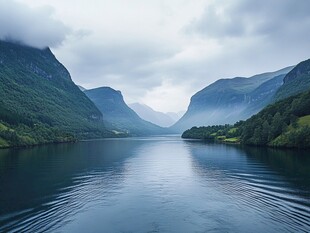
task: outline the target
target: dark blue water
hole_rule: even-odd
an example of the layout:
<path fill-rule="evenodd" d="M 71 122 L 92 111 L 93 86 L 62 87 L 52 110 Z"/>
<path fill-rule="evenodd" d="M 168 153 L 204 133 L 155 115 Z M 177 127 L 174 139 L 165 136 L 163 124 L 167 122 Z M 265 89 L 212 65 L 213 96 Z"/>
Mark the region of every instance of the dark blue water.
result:
<path fill-rule="evenodd" d="M 263 149 L 188 141 L 184 141 L 176 137 L 156 137 L 148 138 L 115 139 L 92 141 L 69 144 L 42 146 L 28 149 L 0 150 L 0 232 L 70 232 L 74 233 L 85 232 L 135 232 L 290 232 L 310 232 L 310 155 L 309 151 Z"/>

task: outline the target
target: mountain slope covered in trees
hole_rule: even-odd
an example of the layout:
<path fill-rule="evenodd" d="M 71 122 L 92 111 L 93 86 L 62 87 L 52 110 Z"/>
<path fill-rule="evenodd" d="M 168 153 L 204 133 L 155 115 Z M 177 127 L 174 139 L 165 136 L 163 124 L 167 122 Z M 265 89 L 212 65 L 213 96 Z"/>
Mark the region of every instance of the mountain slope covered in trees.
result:
<path fill-rule="evenodd" d="M 199 127 L 194 127 L 184 132 L 182 136 L 184 138 L 209 139 L 222 140 L 228 142 L 240 142 L 249 145 L 285 147 L 289 147 L 310 148 L 310 89 L 309 91 L 293 96 L 289 97 L 266 107 L 261 111 L 247 120 L 239 122 L 234 125 Z"/>
<path fill-rule="evenodd" d="M 34 48 L 10 42 L 0 41 L 0 147 L 15 146 L 32 145 L 44 143 L 70 141 L 77 139 L 110 136 L 114 135 L 106 129 L 102 122 L 102 114 L 96 107 L 87 97 L 72 81 L 69 73 L 66 69 L 55 57 L 52 53 L 49 48 L 43 49 Z"/>

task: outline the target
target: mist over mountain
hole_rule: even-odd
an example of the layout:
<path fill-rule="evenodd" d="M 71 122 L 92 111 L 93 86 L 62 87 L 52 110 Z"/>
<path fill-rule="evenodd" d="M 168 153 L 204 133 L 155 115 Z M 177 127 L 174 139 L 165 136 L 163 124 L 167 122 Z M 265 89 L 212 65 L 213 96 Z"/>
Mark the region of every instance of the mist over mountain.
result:
<path fill-rule="evenodd" d="M 129 104 L 129 107 L 135 111 L 141 118 L 145 120 L 153 123 L 162 127 L 168 127 L 174 124 L 177 120 L 175 120 L 175 116 L 173 117 L 169 116 L 173 114 L 173 113 L 168 114 L 153 110 L 152 108 L 144 104 L 136 103 L 131 103 L 133 104 Z M 175 113 L 176 115 L 178 114 L 176 113 Z"/>
<path fill-rule="evenodd" d="M 120 91 L 117 91 L 109 87 L 100 87 L 95 89 L 87 90 L 84 92 L 95 105 L 96 105 L 103 115 L 103 117 L 105 124 L 109 129 L 128 134 L 132 136 L 136 136 L 151 135 L 167 133 L 168 130 L 156 125 L 142 119 L 126 104 Z"/>
<path fill-rule="evenodd" d="M 85 138 L 120 136 L 124 135 L 137 136 L 163 134 L 182 131 L 193 126 L 229 124 L 248 118 L 259 111 L 267 105 L 275 101 L 301 92 L 310 87 L 309 69 L 310 65 L 310 60 L 303 61 L 295 67 L 288 67 L 275 72 L 269 72 L 253 76 L 249 78 L 239 77 L 228 79 L 220 79 L 195 94 L 192 98 L 186 113 L 181 117 L 182 113 L 164 113 L 158 112 L 147 106 L 136 103 L 131 105 L 131 108 L 126 104 L 120 91 L 108 87 L 104 87 L 88 90 L 74 84 L 68 71 L 55 57 L 49 48 L 39 49 L 11 42 L 0 41 L 1 52 L 0 57 L 0 76 L 1 80 L 0 89 L 0 139 L 2 146 L 19 145 L 30 145 L 48 142 L 66 141 Z"/>
<path fill-rule="evenodd" d="M 102 122 L 102 114 L 96 107 L 78 87 L 74 84 L 68 71 L 55 57 L 49 48 L 43 49 L 39 49 L 5 41 L 0 41 L 0 146 L 12 146 L 31 145 L 43 143 L 69 141 L 77 139 L 112 136 L 112 133 L 107 131 Z"/>
<path fill-rule="evenodd" d="M 249 78 L 239 77 L 229 79 L 220 79 L 198 92 L 192 97 L 187 111 L 184 115 L 171 129 L 180 132 L 193 126 L 213 125 L 224 124 L 232 124 L 239 120 L 245 119 L 256 113 L 269 103 L 277 90 L 281 85 L 286 74 L 294 68 L 292 67 L 288 67 L 278 71 L 265 73 L 253 76 Z"/>
<path fill-rule="evenodd" d="M 309 84 L 310 76 L 310 58 L 308 60 L 301 62 L 292 69 L 284 78 L 284 83 L 270 99 L 269 97 L 270 104 L 262 109 L 259 113 L 255 114 L 245 121 L 240 121 L 232 125 L 226 125 L 194 127 L 185 131 L 182 136 L 184 138 L 198 139 L 217 140 L 232 143 L 239 143 L 253 145 L 279 147 L 287 147 L 310 148 L 310 88 Z M 278 76 L 279 82 L 283 76 Z M 270 82 L 263 86 L 270 86 Z"/>
<path fill-rule="evenodd" d="M 62 44 L 68 35 L 72 34 L 73 30 L 55 17 L 53 8 L 50 6 L 38 7 L 30 7 L 21 1 L 9 0 L 0 0 L 0 40 L 10 41 L 16 43 L 42 49 L 48 47 L 56 47 Z"/>
<path fill-rule="evenodd" d="M 167 112 L 166 114 L 176 122 L 184 115 L 186 111 L 181 111 L 177 112 Z"/>

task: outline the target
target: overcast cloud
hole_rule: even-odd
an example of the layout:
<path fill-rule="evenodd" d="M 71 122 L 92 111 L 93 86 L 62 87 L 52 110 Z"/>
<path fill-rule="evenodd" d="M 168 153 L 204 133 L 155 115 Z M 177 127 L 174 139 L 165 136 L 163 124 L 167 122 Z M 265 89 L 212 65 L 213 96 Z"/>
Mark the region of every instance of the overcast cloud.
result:
<path fill-rule="evenodd" d="M 18 42 L 24 43 L 31 46 L 42 48 L 48 46 L 56 47 L 60 45 L 65 39 L 67 35 L 71 32 L 70 28 L 66 26 L 60 21 L 52 17 L 54 10 L 52 7 L 46 5 L 39 7 L 35 8 L 31 8 L 25 4 L 18 3 L 14 1 L 8 0 L 0 0 L 0 39 L 5 40 L 12 40 Z"/>
<path fill-rule="evenodd" d="M 308 0 L 300 0 L 296 1 L 290 0 L 274 0 L 270 1 L 264 0 L 260 1 L 248 0 L 226 1 L 220 0 L 206 7 L 203 14 L 198 18 L 193 20 L 187 29 L 190 32 L 197 33 L 203 36 L 216 39 L 229 38 L 240 38 L 250 36 L 266 36 L 267 38 L 274 39 L 285 36 L 290 38 L 294 38 L 307 35 L 309 40 L 310 30 L 306 30 L 310 25 L 310 17 L 309 8 L 310 4 Z"/>
<path fill-rule="evenodd" d="M 179 111 L 187 108 L 191 95 L 220 78 L 239 76 L 250 76 L 261 72 L 272 71 L 295 64 L 310 57 L 310 0 L 263 0 L 259 1 L 251 0 L 166 0 L 111 0 L 68 0 L 64 1 L 48 0 L 0 0 L 0 39 L 9 38 L 37 47 L 50 46 L 57 57 L 69 70 L 74 81 L 87 88 L 106 86 L 121 90 L 127 102 L 142 102 L 159 111 Z"/>

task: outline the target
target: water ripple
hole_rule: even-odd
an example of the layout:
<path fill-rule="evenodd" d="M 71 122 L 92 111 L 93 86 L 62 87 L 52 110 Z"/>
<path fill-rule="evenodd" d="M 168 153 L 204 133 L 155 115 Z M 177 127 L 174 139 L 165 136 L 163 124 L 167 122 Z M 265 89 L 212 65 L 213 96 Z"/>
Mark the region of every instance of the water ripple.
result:
<path fill-rule="evenodd" d="M 53 154 L 47 154 L 42 158 L 42 151 L 22 155 L 13 163 L 2 163 L 0 173 L 1 177 L 0 200 L 12 203 L 22 200 L 12 207 L 1 202 L 0 207 L 13 210 L 0 212 L 0 232 L 89 232 L 87 231 L 100 232 L 104 229 L 108 232 L 310 232 L 310 190 L 308 176 L 282 173 L 266 162 L 274 158 L 272 153 L 268 159 L 248 155 L 246 151 L 222 145 L 209 145 L 194 143 L 190 144 L 174 139 L 167 140 L 163 137 L 158 139 L 154 138 L 129 139 L 86 142 L 68 147 L 61 147 Z M 9 183 L 18 184 L 28 179 L 30 186 L 12 187 Z M 4 192 L 12 188 L 11 197 Z M 6 179 L 11 182 L 2 182 Z"/>

